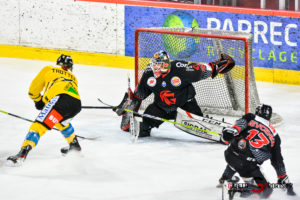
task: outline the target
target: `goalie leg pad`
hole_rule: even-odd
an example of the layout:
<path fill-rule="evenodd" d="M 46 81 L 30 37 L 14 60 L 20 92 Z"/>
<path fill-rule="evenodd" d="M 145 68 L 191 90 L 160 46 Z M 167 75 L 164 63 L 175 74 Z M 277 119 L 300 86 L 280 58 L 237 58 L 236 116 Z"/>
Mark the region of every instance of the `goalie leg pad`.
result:
<path fill-rule="evenodd" d="M 130 124 L 130 118 L 128 114 L 126 113 L 122 115 L 121 126 L 121 130 L 128 132 L 129 132 Z"/>
<path fill-rule="evenodd" d="M 130 124 L 130 119 L 129 114 L 125 112 L 124 114 L 124 109 L 126 108 L 130 110 L 132 110 L 136 112 L 138 111 L 140 106 L 142 102 L 141 100 L 134 96 L 129 105 L 122 105 L 124 106 L 120 109 L 123 109 L 123 111 L 119 111 L 120 114 L 121 113 L 123 113 L 121 123 L 121 130 L 128 132 L 129 132 Z M 128 101 L 130 101 L 129 99 Z M 118 111 L 115 112 L 117 112 L 118 113 Z"/>

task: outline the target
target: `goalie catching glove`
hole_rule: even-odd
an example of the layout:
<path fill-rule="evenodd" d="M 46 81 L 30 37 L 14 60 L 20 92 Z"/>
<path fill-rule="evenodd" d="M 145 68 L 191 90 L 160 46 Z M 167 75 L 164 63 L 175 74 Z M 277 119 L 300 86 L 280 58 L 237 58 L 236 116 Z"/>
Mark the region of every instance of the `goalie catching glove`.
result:
<path fill-rule="evenodd" d="M 225 73 L 229 72 L 235 65 L 235 61 L 228 55 L 224 53 L 221 53 L 220 55 L 220 59 L 218 61 L 214 62 L 210 62 L 209 64 L 212 68 L 212 73 L 211 77 L 214 78 L 218 75 L 218 73 L 224 74 Z"/>

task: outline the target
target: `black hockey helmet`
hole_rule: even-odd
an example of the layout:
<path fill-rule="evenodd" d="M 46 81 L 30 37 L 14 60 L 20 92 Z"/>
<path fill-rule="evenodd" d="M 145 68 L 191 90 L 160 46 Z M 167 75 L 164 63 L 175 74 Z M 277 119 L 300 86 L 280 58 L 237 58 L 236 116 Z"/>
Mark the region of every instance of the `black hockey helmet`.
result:
<path fill-rule="evenodd" d="M 62 54 L 57 60 L 56 64 L 60 66 L 65 70 L 67 71 L 68 70 L 72 71 L 73 67 L 73 61 L 71 57 L 67 55 Z"/>
<path fill-rule="evenodd" d="M 161 64 L 162 65 L 161 70 L 162 73 L 167 73 L 171 65 L 170 66 L 170 61 L 168 53 L 165 51 L 161 50 L 159 51 L 154 54 L 152 59 L 151 60 L 151 65 Z"/>
<path fill-rule="evenodd" d="M 267 120 L 270 120 L 272 116 L 272 107 L 268 105 L 264 104 L 259 104 L 261 105 L 258 105 L 256 109 L 255 114 Z"/>

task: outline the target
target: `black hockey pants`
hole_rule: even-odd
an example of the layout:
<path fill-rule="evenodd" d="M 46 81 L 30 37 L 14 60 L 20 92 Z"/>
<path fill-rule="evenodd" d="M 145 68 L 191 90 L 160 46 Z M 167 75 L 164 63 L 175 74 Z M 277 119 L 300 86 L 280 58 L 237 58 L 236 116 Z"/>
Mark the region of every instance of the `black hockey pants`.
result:
<path fill-rule="evenodd" d="M 176 117 L 177 111 L 173 111 L 168 113 L 159 107 L 154 103 L 148 106 L 145 111 L 144 114 L 147 114 L 170 120 L 171 119 L 175 119 Z M 203 116 L 201 109 L 194 98 L 184 104 L 181 108 L 191 113 L 201 116 Z M 148 130 L 154 127 L 158 127 L 157 128 L 164 122 L 162 121 L 156 120 L 144 117 L 143 120 L 143 128 L 144 130 Z"/>

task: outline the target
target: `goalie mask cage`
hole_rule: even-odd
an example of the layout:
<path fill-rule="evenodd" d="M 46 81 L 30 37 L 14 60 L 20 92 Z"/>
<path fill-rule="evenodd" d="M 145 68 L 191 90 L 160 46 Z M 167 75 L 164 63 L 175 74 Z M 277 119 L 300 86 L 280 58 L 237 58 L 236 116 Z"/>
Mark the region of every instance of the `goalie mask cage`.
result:
<path fill-rule="evenodd" d="M 177 28 L 157 27 L 155 28 L 140 28 L 135 31 L 135 85 L 137 85 L 143 73 L 150 61 L 154 53 L 160 50 L 168 52 L 171 60 L 184 60 L 189 62 L 202 63 L 207 63 L 218 60 L 221 52 L 228 54 L 235 60 L 236 65 L 231 71 L 225 74 L 220 74 L 213 79 L 209 78 L 193 83 L 196 91 L 196 100 L 204 114 L 212 114 L 230 116 L 241 116 L 246 113 L 250 112 L 254 113 L 256 107 L 260 102 L 256 86 L 252 59 L 252 35 L 248 33 L 219 30 L 211 30 L 196 28 Z M 141 109 L 143 109 L 153 101 L 153 93 L 142 102 Z"/>

